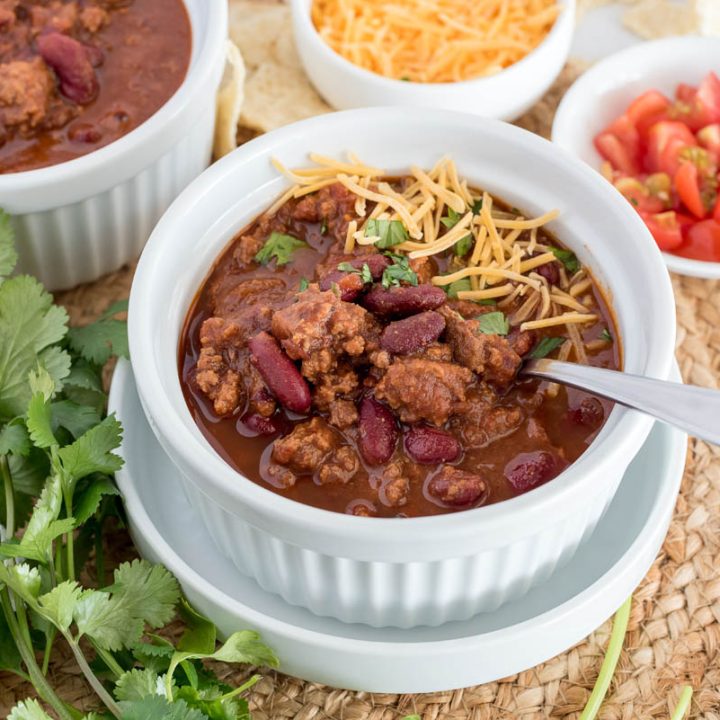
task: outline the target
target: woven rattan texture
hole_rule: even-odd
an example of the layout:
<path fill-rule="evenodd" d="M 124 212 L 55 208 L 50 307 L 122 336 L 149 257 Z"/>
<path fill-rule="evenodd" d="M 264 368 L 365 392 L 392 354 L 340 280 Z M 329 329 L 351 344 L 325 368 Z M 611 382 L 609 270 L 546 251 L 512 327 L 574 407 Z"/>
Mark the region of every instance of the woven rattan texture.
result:
<path fill-rule="evenodd" d="M 628 634 L 619 665 L 600 717 L 615 720 L 669 718 L 683 683 L 690 683 L 695 690 L 690 718 L 720 720 L 720 450 L 693 440 L 683 485 L 670 531 L 658 558 L 635 594 Z M 421 695 L 379 695 L 338 690 L 270 672 L 254 689 L 251 699 L 254 720 L 393 720 L 415 712 L 425 720 L 578 718 L 597 676 L 609 636 L 610 624 L 606 623 L 582 643 L 536 668 L 498 682 L 450 692 Z M 678 307 L 678 356 L 683 376 L 689 382 L 716 387 L 720 376 L 720 283 L 676 277 L 674 283 Z M 73 321 L 79 324 L 98 315 L 111 301 L 127 296 L 133 269 L 127 268 L 98 282 L 60 295 L 57 299 L 69 308 Z M 581 69 L 570 64 L 547 96 L 518 123 L 524 127 L 547 137 L 558 99 Z M 63 697 L 82 706 L 95 701 L 70 657 L 61 653 L 50 670 L 51 678 Z M 31 689 L 13 676 L 0 674 L 0 716 L 4 716 L 13 703 L 29 694 Z M 134 555 L 128 535 L 119 530 L 110 540 L 109 554 L 118 562 Z"/>

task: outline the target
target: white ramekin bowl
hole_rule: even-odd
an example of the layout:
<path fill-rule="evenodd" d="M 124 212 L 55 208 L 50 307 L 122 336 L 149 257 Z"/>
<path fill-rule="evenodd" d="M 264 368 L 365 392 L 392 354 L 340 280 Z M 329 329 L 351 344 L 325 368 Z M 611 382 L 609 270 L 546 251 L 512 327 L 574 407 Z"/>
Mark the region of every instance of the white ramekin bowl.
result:
<path fill-rule="evenodd" d="M 57 290 L 94 280 L 136 258 L 140 253 L 158 219 L 185 186 L 205 169 L 210 162 L 215 120 L 215 97 L 224 69 L 227 32 L 227 5 L 225 0 L 185 0 L 192 26 L 193 48 L 190 66 L 183 84 L 159 111 L 131 133 L 88 155 L 50 167 L 0 176 L 0 206 L 13 217 L 19 255 L 18 271 L 37 276 L 49 290 Z"/>
<path fill-rule="evenodd" d="M 612 55 L 599 62 L 580 77 L 566 93 L 555 115 L 552 132 L 552 141 L 568 150 L 598 171 L 603 160 L 593 145 L 593 138 L 628 107 L 634 99 L 647 90 L 656 89 L 673 98 L 677 84 L 682 83 L 697 85 L 711 69 L 720 75 L 720 38 L 692 36 L 683 36 L 642 43 Z M 685 275 L 715 279 L 720 278 L 720 263 L 695 260 L 663 252 L 665 263 L 671 271 Z"/>
<path fill-rule="evenodd" d="M 550 32 L 540 45 L 523 59 L 493 76 L 453 83 L 415 83 L 384 77 L 355 65 L 334 51 L 320 36 L 313 25 L 310 15 L 312 0 L 290 0 L 297 48 L 308 76 L 319 92 L 333 107 L 339 110 L 372 106 L 405 106 L 464 111 L 487 117 L 513 121 L 538 101 L 558 76 L 569 54 L 574 26 L 576 0 L 559 0 L 563 8 Z"/>
<path fill-rule="evenodd" d="M 578 461 L 552 482 L 513 500 L 465 512 L 414 519 L 360 518 L 321 510 L 284 498 L 240 476 L 213 451 L 194 422 L 183 398 L 177 366 L 179 336 L 189 306 L 213 263 L 234 235 L 266 208 L 287 186 L 269 161 L 273 155 L 290 167 L 304 165 L 310 150 L 334 157 L 353 150 L 365 161 L 399 175 L 412 164 L 430 167 L 445 153 L 454 158 L 464 178 L 532 214 L 558 207 L 562 214 L 550 227 L 597 274 L 617 312 L 627 372 L 667 379 L 672 367 L 675 331 L 674 304 L 669 277 L 654 242 L 637 214 L 597 173 L 545 140 L 512 126 L 466 114 L 430 110 L 420 113 L 408 108 L 377 108 L 329 114 L 287 126 L 250 142 L 206 171 L 176 200 L 155 229 L 140 260 L 131 293 L 129 329 L 132 362 L 141 400 L 152 429 L 178 470 L 178 482 L 201 515 L 219 550 L 264 588 L 322 615 L 379 626 L 437 625 L 493 609 L 550 576 L 591 533 L 652 426 L 651 418 L 616 407 L 595 442 Z"/>

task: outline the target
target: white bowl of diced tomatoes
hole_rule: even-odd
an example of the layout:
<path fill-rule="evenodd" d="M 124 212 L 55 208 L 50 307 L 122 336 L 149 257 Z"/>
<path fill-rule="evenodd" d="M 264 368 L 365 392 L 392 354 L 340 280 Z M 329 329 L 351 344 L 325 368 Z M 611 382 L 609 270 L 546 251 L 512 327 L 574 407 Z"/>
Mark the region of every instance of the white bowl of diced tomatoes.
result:
<path fill-rule="evenodd" d="M 569 90 L 558 109 L 553 127 L 552 140 L 604 174 L 637 210 L 654 236 L 669 269 L 680 274 L 720 279 L 720 39 L 686 36 L 643 43 L 608 57 L 591 68 Z"/>

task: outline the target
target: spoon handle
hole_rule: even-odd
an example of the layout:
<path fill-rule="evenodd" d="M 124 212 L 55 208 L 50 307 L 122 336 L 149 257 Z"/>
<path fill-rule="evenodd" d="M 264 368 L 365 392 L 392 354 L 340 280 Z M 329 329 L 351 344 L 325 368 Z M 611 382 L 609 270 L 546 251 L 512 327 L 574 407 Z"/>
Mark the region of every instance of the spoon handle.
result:
<path fill-rule="evenodd" d="M 530 360 L 522 369 L 522 374 L 582 389 L 653 416 L 662 421 L 686 431 L 690 434 L 714 444 L 720 445 L 720 391 L 712 389 L 653 379 L 612 370 L 549 359 Z"/>

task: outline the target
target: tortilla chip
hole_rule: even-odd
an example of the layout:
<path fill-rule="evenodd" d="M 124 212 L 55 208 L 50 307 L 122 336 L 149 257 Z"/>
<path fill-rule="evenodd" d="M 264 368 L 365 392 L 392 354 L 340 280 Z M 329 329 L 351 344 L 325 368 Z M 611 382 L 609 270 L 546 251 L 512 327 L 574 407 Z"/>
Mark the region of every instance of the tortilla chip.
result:
<path fill-rule="evenodd" d="M 281 37 L 286 42 L 292 43 L 292 29 L 290 8 L 283 4 L 275 4 L 253 0 L 230 1 L 229 10 L 229 20 L 230 36 L 242 53 L 249 71 L 254 70 L 262 64 L 276 61 L 275 44 Z"/>
<path fill-rule="evenodd" d="M 693 5 L 686 3 L 681 4 L 673 3 L 668 0 L 643 0 L 625 12 L 623 18 L 623 25 L 632 32 L 645 39 L 655 39 L 675 35 L 693 34 L 699 30 L 698 16 Z"/>
<path fill-rule="evenodd" d="M 217 114 L 214 141 L 214 157 L 220 158 L 237 148 L 237 128 L 243 103 L 245 76 L 245 67 L 241 53 L 233 42 L 227 41 L 227 64 L 226 75 L 217 97 Z"/>
<path fill-rule="evenodd" d="M 315 91 L 303 71 L 299 68 L 284 67 L 274 62 L 261 65 L 248 81 L 245 88 L 246 98 L 241 115 L 241 123 L 247 127 L 265 132 L 295 121 L 332 111 L 332 109 Z"/>

